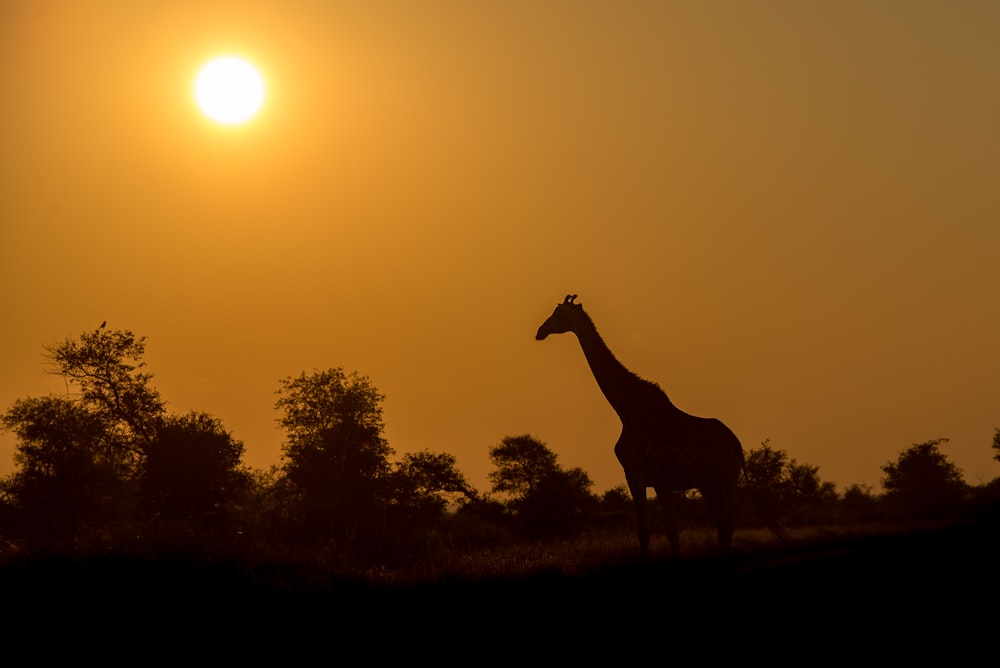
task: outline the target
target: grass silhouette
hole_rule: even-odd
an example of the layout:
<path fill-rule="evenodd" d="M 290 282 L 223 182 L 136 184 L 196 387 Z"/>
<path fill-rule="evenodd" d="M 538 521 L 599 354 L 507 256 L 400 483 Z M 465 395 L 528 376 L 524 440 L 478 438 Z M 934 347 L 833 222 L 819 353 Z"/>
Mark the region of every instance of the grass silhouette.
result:
<path fill-rule="evenodd" d="M 199 559 L 177 556 L 86 555 L 8 556 L 0 568 L 0 580 L 9 637 L 18 638 L 19 630 L 61 638 L 69 632 L 96 639 L 110 628 L 121 638 L 150 647 L 256 657 L 268 650 L 287 660 L 310 660 L 320 651 L 347 652 L 359 659 L 490 659 L 548 656 L 562 661 L 616 655 L 651 658 L 669 644 L 718 657 L 802 660 L 816 653 L 831 657 L 890 652 L 895 658 L 945 650 L 958 659 L 978 632 L 987 640 L 994 629 L 985 605 L 1000 594 L 996 573 L 1000 552 L 997 525 L 962 524 L 823 527 L 791 531 L 791 541 L 780 543 L 765 529 L 737 531 L 732 552 L 719 555 L 711 529 L 683 532 L 686 553 L 675 559 L 665 536 L 655 536 L 649 561 L 640 561 L 631 530 L 592 532 L 574 539 L 445 550 L 403 567 L 333 568 L 327 555 L 308 550 Z"/>

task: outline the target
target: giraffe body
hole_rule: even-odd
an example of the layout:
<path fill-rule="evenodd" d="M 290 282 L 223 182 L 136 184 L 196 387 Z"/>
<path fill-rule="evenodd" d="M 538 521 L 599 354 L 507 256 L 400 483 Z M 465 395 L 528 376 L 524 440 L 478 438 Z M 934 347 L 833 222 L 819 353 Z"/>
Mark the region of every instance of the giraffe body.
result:
<path fill-rule="evenodd" d="M 727 549 L 732 541 L 737 484 L 744 467 L 744 454 L 740 441 L 726 425 L 717 419 L 693 416 L 677 408 L 659 386 L 632 373 L 614 357 L 580 304 L 574 303 L 575 295 L 569 295 L 539 328 L 535 339 L 543 341 L 548 335 L 572 331 L 576 335 L 597 383 L 622 422 L 622 432 L 614 448 L 616 456 L 623 468 L 635 506 L 640 551 L 643 558 L 648 557 L 649 535 L 646 490 L 653 487 L 662 507 L 668 538 L 675 556 L 680 550 L 679 535 L 672 507 L 674 492 L 697 488 L 715 520 L 719 547 Z"/>

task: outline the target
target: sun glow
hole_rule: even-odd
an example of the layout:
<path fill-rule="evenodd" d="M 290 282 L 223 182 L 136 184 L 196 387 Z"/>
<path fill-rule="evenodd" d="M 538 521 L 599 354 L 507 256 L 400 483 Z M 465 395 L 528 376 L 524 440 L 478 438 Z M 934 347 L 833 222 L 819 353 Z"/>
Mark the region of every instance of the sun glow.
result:
<path fill-rule="evenodd" d="M 236 125 L 247 121 L 257 113 L 263 103 L 264 95 L 264 84 L 262 78 L 253 66 L 245 60 L 235 57 L 223 57 L 211 61 L 202 68 L 195 82 L 195 97 L 200 108 L 211 120 L 228 125 Z"/>

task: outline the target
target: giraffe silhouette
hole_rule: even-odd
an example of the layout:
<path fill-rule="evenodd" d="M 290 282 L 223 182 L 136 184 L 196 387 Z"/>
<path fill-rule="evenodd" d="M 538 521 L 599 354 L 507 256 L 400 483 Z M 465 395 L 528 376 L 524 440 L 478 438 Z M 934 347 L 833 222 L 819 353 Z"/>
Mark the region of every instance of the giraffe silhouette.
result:
<path fill-rule="evenodd" d="M 536 340 L 543 340 L 551 334 L 574 332 L 599 387 L 622 421 L 622 432 L 613 450 L 624 470 L 628 487 L 634 502 L 641 556 L 647 559 L 649 548 L 649 528 L 646 493 L 647 488 L 653 488 L 662 507 L 667 535 L 674 555 L 680 552 L 679 534 L 673 508 L 673 492 L 698 489 L 716 525 L 718 545 L 723 550 L 730 548 L 734 531 L 734 519 L 737 488 L 740 474 L 746 475 L 744 453 L 740 441 L 726 425 L 718 419 L 693 416 L 677 408 L 659 386 L 634 374 L 617 360 L 580 304 L 574 302 L 577 295 L 568 295 L 536 332 Z M 776 535 L 783 538 L 783 532 L 772 518 L 765 516 L 765 520 Z"/>

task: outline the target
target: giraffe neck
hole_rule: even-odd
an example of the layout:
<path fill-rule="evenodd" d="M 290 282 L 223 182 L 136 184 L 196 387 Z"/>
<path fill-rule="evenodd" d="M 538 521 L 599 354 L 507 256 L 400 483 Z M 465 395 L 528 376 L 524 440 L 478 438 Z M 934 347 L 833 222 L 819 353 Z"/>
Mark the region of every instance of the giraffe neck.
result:
<path fill-rule="evenodd" d="M 598 333 L 594 324 L 587 314 L 581 311 L 582 321 L 574 330 L 592 372 L 603 394 L 622 420 L 637 408 L 637 398 L 647 396 L 650 389 L 655 388 L 658 394 L 669 404 L 669 399 L 656 385 L 639 377 L 619 362 Z M 645 404 L 645 400 L 638 403 Z"/>

